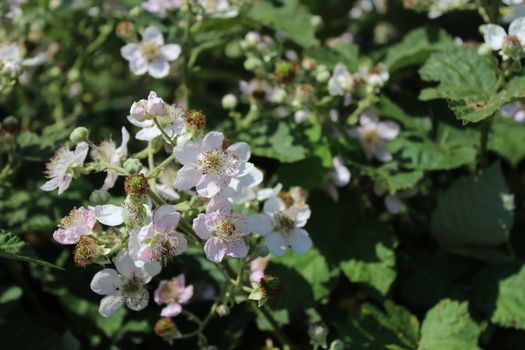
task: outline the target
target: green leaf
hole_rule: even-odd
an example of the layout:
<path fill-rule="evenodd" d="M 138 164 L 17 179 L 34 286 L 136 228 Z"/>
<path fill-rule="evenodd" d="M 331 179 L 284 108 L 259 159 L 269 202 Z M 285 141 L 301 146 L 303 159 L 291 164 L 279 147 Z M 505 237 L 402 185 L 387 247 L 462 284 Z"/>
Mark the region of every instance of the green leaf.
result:
<path fill-rule="evenodd" d="M 525 147 L 522 146 L 525 144 L 525 127 L 511 118 L 496 117 L 491 127 L 491 133 L 489 134 L 488 147 L 491 151 L 493 151 L 506 160 L 515 168 L 522 159 L 525 158 Z"/>
<path fill-rule="evenodd" d="M 363 172 L 377 183 L 387 190 L 390 194 L 394 194 L 399 191 L 413 188 L 423 177 L 424 173 L 419 170 L 401 170 L 396 162 L 391 162 L 379 167 L 363 167 Z"/>
<path fill-rule="evenodd" d="M 351 72 L 356 72 L 360 65 L 359 54 L 359 47 L 354 44 L 343 43 L 330 48 L 326 47 L 316 47 L 305 49 L 305 57 L 309 57 L 315 59 L 318 63 L 326 66 L 327 68 L 332 69 L 339 63 L 344 63 Z"/>
<path fill-rule="evenodd" d="M 497 94 L 498 86 L 497 68 L 494 59 L 490 56 L 479 55 L 476 50 L 462 47 L 457 47 L 451 50 L 433 54 L 419 71 L 421 78 L 426 81 L 439 83 L 436 87 L 423 89 L 418 97 L 422 100 L 429 100 L 441 98 L 451 100 L 451 107 L 459 119 L 470 122 L 477 122 L 493 114 L 503 103 L 501 96 Z"/>
<path fill-rule="evenodd" d="M 384 62 L 388 67 L 391 72 L 395 71 L 408 66 L 420 64 L 424 62 L 430 54 L 436 51 L 441 51 L 449 48 L 455 45 L 452 38 L 442 29 L 430 28 L 420 28 L 407 33 L 401 42 L 390 47 L 387 52 Z"/>
<path fill-rule="evenodd" d="M 325 177 L 326 169 L 324 168 L 320 159 L 316 157 L 310 157 L 294 163 L 286 163 L 281 166 L 278 171 L 277 174 L 280 181 L 285 187 L 296 186 L 300 186 L 308 190 L 312 189 L 318 186 L 322 183 Z M 309 171 L 304 171 L 306 169 Z"/>
<path fill-rule="evenodd" d="M 483 312 L 489 316 L 492 322 L 503 327 L 525 330 L 525 295 L 523 291 L 525 288 L 525 265 L 518 263 L 512 263 L 499 265 L 489 267 L 480 272 L 475 278 L 473 282 L 473 304 L 480 308 Z"/>
<path fill-rule="evenodd" d="M 498 163 L 496 163 L 478 175 L 472 175 L 459 178 L 440 198 L 437 206 L 432 215 L 431 222 L 431 232 L 444 246 L 455 246 L 471 244 L 476 245 L 494 245 L 502 243 L 507 240 L 514 216 L 512 203 L 513 198 L 506 185 Z"/>
<path fill-rule="evenodd" d="M 395 304 L 390 301 L 386 301 L 384 306 L 385 312 L 375 306 L 368 304 L 362 305 L 359 315 L 351 315 L 345 326 L 336 325 L 339 330 L 343 340 L 349 349 L 368 349 L 373 350 L 380 349 L 399 350 L 401 349 L 408 350 L 416 348 L 419 330 L 419 323 L 416 317 L 404 308 Z"/>
<path fill-rule="evenodd" d="M 340 265 L 341 269 L 352 282 L 367 284 L 377 290 L 381 295 L 385 295 L 389 289 L 396 276 L 395 264 L 396 260 L 394 250 L 397 245 L 397 241 L 394 232 L 387 226 L 379 222 L 369 221 L 352 227 L 348 239 L 348 256 Z"/>
<path fill-rule="evenodd" d="M 262 1 L 256 3 L 247 14 L 249 18 L 256 21 L 277 31 L 284 32 L 292 40 L 296 43 L 304 47 L 308 47 L 315 46 L 318 42 L 315 36 L 315 29 L 311 21 L 311 15 L 302 7 L 298 7 L 298 0 L 284 0 L 283 6 L 279 7 L 273 6 L 270 2 Z"/>
<path fill-rule="evenodd" d="M 15 260 L 23 261 L 37 264 L 62 270 L 64 269 L 51 263 L 39 259 L 36 255 L 32 248 L 17 236 L 5 231 L 0 230 L 0 257 L 8 259 Z"/>
<path fill-rule="evenodd" d="M 282 162 L 287 163 L 295 162 L 304 159 L 307 151 L 303 145 L 303 136 L 297 131 L 293 129 L 285 122 L 252 125 L 247 131 L 239 135 L 239 139 L 249 142 L 251 150 L 254 155 L 276 159 Z"/>
<path fill-rule="evenodd" d="M 335 277 L 339 275 L 339 272 L 337 268 L 330 268 L 326 260 L 317 249 L 312 249 L 302 254 L 292 253 L 286 254 L 281 257 L 272 258 L 271 262 L 279 263 L 296 270 L 310 285 L 313 292 L 314 300 L 320 300 L 328 296 L 333 286 L 334 288 Z M 287 286 L 284 280 L 285 286 L 293 291 L 293 285 Z"/>
<path fill-rule="evenodd" d="M 476 350 L 480 349 L 477 345 L 477 340 L 480 334 L 480 328 L 471 318 L 468 312 L 468 306 L 467 302 L 461 303 L 447 299 L 440 302 L 428 312 L 423 322 L 421 329 L 421 338 L 417 350 L 434 350 L 438 349 L 457 350 Z"/>

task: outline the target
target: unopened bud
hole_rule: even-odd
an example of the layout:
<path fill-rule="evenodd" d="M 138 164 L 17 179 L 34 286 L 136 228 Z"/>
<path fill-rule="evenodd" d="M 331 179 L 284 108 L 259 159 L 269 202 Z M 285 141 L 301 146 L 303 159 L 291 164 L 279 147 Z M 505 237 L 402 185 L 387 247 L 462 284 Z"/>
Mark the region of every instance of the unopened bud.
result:
<path fill-rule="evenodd" d="M 217 314 L 221 317 L 227 316 L 230 312 L 230 310 L 228 306 L 224 304 L 221 304 L 220 306 L 219 304 L 216 310 Z"/>
<path fill-rule="evenodd" d="M 330 79 L 330 73 L 326 67 L 327 66 L 322 65 L 316 68 L 316 80 L 321 83 L 326 82 Z"/>
<path fill-rule="evenodd" d="M 332 341 L 330 345 L 329 350 L 344 350 L 344 344 L 341 340 L 337 339 L 333 341 Z"/>
<path fill-rule="evenodd" d="M 74 145 L 78 144 L 78 143 L 87 141 L 89 137 L 89 132 L 87 128 L 83 127 L 78 127 L 74 129 L 70 135 L 70 140 Z"/>
<path fill-rule="evenodd" d="M 143 166 L 139 159 L 133 158 L 129 158 L 123 163 L 124 168 L 128 173 L 133 174 L 139 173 L 142 170 Z"/>
<path fill-rule="evenodd" d="M 311 325 L 308 330 L 309 335 L 311 344 L 314 345 L 314 348 L 320 347 L 325 348 L 327 347 L 327 342 L 328 328 L 324 322 L 320 321 L 318 321 Z"/>
<path fill-rule="evenodd" d="M 134 27 L 133 23 L 129 21 L 119 21 L 115 29 L 116 36 L 120 38 L 126 38 L 130 36 L 133 33 Z"/>
<path fill-rule="evenodd" d="M 100 205 L 105 204 L 109 201 L 110 197 L 109 193 L 105 190 L 97 189 L 99 190 L 94 190 L 91 194 L 89 198 L 90 203 L 94 205 Z"/>
<path fill-rule="evenodd" d="M 249 71 L 252 71 L 257 68 L 261 66 L 262 64 L 261 60 L 257 58 L 253 57 L 249 57 L 244 63 L 244 68 Z"/>
<path fill-rule="evenodd" d="M 236 96 L 232 94 L 226 94 L 222 99 L 222 104 L 223 108 L 232 110 L 236 108 L 238 102 Z"/>

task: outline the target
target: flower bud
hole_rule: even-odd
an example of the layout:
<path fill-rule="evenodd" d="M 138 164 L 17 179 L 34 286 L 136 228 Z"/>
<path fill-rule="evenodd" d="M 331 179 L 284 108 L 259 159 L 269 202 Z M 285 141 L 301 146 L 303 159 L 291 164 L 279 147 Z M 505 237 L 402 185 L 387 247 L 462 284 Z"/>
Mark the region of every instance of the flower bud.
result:
<path fill-rule="evenodd" d="M 159 97 L 158 98 L 154 92 L 150 92 L 146 105 L 146 112 L 151 115 L 155 116 L 159 116 L 163 114 L 164 114 L 165 107 L 165 103 L 163 99 Z"/>
<path fill-rule="evenodd" d="M 133 33 L 134 27 L 133 23 L 129 21 L 119 21 L 115 29 L 116 36 L 120 38 L 125 38 L 129 37 Z"/>
<path fill-rule="evenodd" d="M 238 102 L 236 96 L 232 94 L 226 94 L 222 99 L 222 105 L 224 109 L 230 109 L 232 110 L 236 108 Z"/>
<path fill-rule="evenodd" d="M 228 306 L 224 304 L 219 304 L 216 310 L 217 314 L 221 317 L 227 316 L 230 312 L 230 310 Z"/>
<path fill-rule="evenodd" d="M 330 73 L 326 67 L 327 66 L 322 65 L 316 68 L 316 80 L 321 83 L 327 82 L 330 78 Z"/>
<path fill-rule="evenodd" d="M 130 116 L 134 119 L 140 121 L 144 121 L 146 117 L 145 115 L 146 113 L 146 100 L 142 99 L 142 100 L 133 103 L 130 109 Z"/>
<path fill-rule="evenodd" d="M 287 92 L 284 89 L 280 88 L 274 88 L 271 95 L 271 102 L 277 103 L 279 104 L 284 102 L 287 96 Z"/>
<path fill-rule="evenodd" d="M 70 140 L 74 145 L 78 144 L 78 143 L 87 141 L 89 137 L 89 132 L 87 128 L 83 127 L 78 127 L 74 129 L 70 135 Z"/>
<path fill-rule="evenodd" d="M 90 203 L 94 205 L 100 205 L 105 204 L 109 201 L 110 197 L 109 193 L 105 190 L 97 189 L 99 190 L 94 190 L 91 194 L 89 198 Z"/>
<path fill-rule="evenodd" d="M 320 321 L 313 323 L 310 327 L 309 326 L 308 332 L 310 339 L 311 344 L 315 347 L 314 348 L 320 347 L 325 348 L 327 347 L 327 342 L 328 328 L 324 322 Z"/>
<path fill-rule="evenodd" d="M 244 68 L 249 71 L 252 71 L 257 68 L 261 66 L 262 64 L 261 60 L 257 58 L 253 57 L 249 57 L 244 63 Z"/>
<path fill-rule="evenodd" d="M 329 350 L 344 350 L 344 344 L 341 340 L 337 339 L 333 341 L 332 341 L 330 345 Z"/>
<path fill-rule="evenodd" d="M 133 174 L 139 173 L 142 170 L 143 166 L 139 159 L 133 158 L 129 158 L 123 163 L 124 168 L 128 173 Z"/>
<path fill-rule="evenodd" d="M 279 83 L 288 83 L 292 82 L 295 77 L 295 69 L 294 65 L 290 62 L 281 62 L 276 65 L 274 73 L 275 75 L 275 80 Z"/>
<path fill-rule="evenodd" d="M 19 129 L 19 123 L 18 119 L 13 116 L 7 116 L 1 123 L 1 128 L 6 131 L 12 134 L 17 132 Z"/>
<path fill-rule="evenodd" d="M 170 343 L 180 335 L 176 325 L 172 319 L 167 317 L 159 319 L 155 324 L 154 329 L 155 334 L 162 338 L 169 343 Z"/>

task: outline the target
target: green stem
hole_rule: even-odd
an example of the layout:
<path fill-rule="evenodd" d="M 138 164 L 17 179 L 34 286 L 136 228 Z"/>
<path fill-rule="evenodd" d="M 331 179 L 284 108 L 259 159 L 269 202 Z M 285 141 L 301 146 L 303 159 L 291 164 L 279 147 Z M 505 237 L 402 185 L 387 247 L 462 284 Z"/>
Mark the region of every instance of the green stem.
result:
<path fill-rule="evenodd" d="M 484 167 L 486 166 L 488 161 L 487 156 L 488 139 L 490 132 L 492 122 L 495 116 L 495 114 L 494 114 L 483 121 L 481 126 L 480 145 L 480 164 L 483 168 Z"/>
<path fill-rule="evenodd" d="M 161 132 L 162 134 L 169 143 L 174 147 L 176 146 L 176 145 L 171 137 L 166 133 L 164 129 L 160 124 L 156 116 L 154 118 L 154 122 L 157 127 Z"/>
<path fill-rule="evenodd" d="M 255 311 L 260 314 L 269 322 L 273 329 L 273 333 L 282 345 L 283 345 L 284 349 L 291 349 L 295 350 L 297 348 L 283 331 L 278 323 L 274 318 L 269 310 L 264 305 L 260 308 L 256 306 L 256 303 L 252 302 L 250 304 Z"/>

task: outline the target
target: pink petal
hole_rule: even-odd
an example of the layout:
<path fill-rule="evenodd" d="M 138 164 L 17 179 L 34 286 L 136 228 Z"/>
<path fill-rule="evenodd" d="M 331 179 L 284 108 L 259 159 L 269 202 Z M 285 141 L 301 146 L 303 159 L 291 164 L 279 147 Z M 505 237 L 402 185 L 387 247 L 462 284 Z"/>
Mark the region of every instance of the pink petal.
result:
<path fill-rule="evenodd" d="M 225 244 L 219 238 L 215 237 L 210 237 L 207 241 L 204 247 L 205 253 L 208 259 L 216 263 L 220 263 L 224 257 L 227 251 Z"/>

